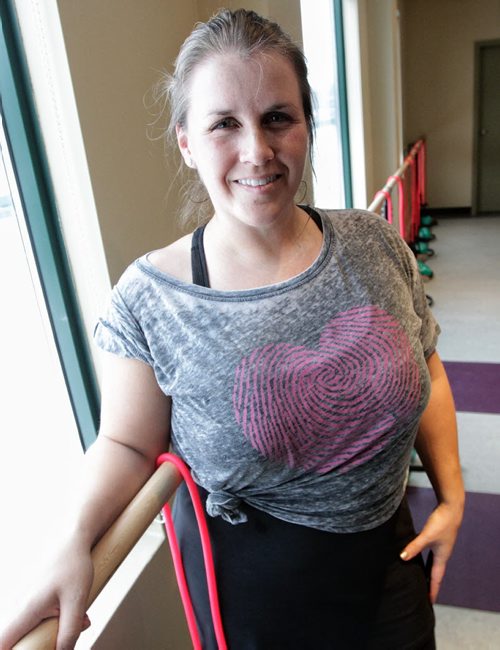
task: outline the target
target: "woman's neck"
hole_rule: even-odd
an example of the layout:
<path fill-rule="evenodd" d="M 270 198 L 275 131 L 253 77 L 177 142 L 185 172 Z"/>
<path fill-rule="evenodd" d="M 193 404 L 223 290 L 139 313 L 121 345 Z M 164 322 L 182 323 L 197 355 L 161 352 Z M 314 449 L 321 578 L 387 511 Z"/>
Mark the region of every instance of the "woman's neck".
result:
<path fill-rule="evenodd" d="M 320 230 L 308 214 L 296 206 L 288 219 L 278 220 L 260 229 L 234 220 L 228 220 L 215 216 L 206 227 L 204 235 L 204 246 L 211 287 L 220 290 L 241 290 L 260 287 L 284 281 L 302 273 L 315 261 L 321 249 L 323 238 Z"/>

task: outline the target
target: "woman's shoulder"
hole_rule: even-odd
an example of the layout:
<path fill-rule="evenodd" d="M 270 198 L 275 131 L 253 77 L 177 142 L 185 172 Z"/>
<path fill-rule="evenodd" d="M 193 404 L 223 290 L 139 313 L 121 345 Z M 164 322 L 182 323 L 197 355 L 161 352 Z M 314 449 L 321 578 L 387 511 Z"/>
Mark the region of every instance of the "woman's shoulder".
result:
<path fill-rule="evenodd" d="M 322 212 L 335 224 L 337 223 L 346 227 L 355 227 L 364 226 L 372 228 L 383 228 L 388 224 L 386 220 L 378 214 L 365 209 L 350 208 L 348 209 L 318 209 L 318 211 Z"/>
<path fill-rule="evenodd" d="M 138 295 L 157 285 L 157 279 L 191 283 L 192 274 L 191 267 L 191 233 L 163 247 L 144 254 L 132 261 L 124 270 L 113 287 L 113 293 L 121 296 L 125 299 L 135 300 Z"/>
<path fill-rule="evenodd" d="M 352 253 L 357 251 L 366 258 L 372 254 L 376 256 L 382 254 L 390 256 L 405 267 L 413 265 L 414 256 L 410 249 L 399 233 L 396 227 L 379 214 L 364 209 L 345 209 L 343 210 L 324 210 L 325 216 L 331 221 L 334 235 L 334 240 L 342 243 L 346 250 Z"/>
<path fill-rule="evenodd" d="M 147 254 L 147 260 L 155 269 L 176 279 L 185 282 L 191 282 L 192 275 L 191 258 L 191 247 L 192 235 L 191 233 L 162 248 L 153 251 Z"/>
<path fill-rule="evenodd" d="M 345 236 L 362 239 L 368 237 L 390 242 L 390 244 L 397 247 L 404 244 L 396 228 L 388 222 L 385 218 L 378 214 L 364 209 L 343 209 L 339 210 L 321 210 L 332 223 L 338 234 L 342 233 Z"/>

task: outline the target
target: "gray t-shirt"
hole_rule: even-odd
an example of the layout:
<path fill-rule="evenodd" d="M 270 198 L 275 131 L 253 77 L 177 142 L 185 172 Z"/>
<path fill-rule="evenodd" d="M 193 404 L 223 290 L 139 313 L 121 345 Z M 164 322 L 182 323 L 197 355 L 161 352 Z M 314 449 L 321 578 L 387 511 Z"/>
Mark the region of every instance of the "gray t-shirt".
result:
<path fill-rule="evenodd" d="M 323 224 L 323 246 L 317 259 L 306 271 L 284 282 L 244 291 L 220 291 L 182 282 L 156 269 L 144 255 L 127 269 L 112 292 L 108 314 L 96 325 L 96 343 L 107 351 L 149 363 L 163 392 L 172 397 L 172 448 L 191 468 L 194 479 L 210 492 L 206 510 L 236 524 L 246 519 L 239 507 L 242 501 L 284 520 L 332 532 L 356 532 L 379 526 L 394 513 L 403 496 L 406 474 L 420 416 L 428 401 L 430 382 L 425 360 L 434 350 L 439 329 L 429 309 L 414 256 L 392 226 L 379 216 L 363 211 L 319 211 Z"/>

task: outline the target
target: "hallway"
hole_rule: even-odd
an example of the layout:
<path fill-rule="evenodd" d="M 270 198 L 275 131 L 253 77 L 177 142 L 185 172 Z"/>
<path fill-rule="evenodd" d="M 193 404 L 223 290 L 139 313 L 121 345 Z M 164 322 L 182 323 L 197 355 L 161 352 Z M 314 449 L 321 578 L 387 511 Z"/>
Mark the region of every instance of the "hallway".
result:
<path fill-rule="evenodd" d="M 436 254 L 427 261 L 436 275 L 426 285 L 426 290 L 434 300 L 433 311 L 442 329 L 438 350 L 448 370 L 457 403 L 461 458 L 466 489 L 469 494 L 463 528 L 441 592 L 440 604 L 436 606 L 438 650 L 497 650 L 500 646 L 500 557 L 497 532 L 500 523 L 500 339 L 500 217 L 442 218 L 433 229 L 436 239 L 430 243 Z M 425 489 L 418 492 L 427 498 L 428 478 L 417 472 L 412 472 L 409 485 Z M 461 372 L 464 368 L 473 373 L 474 380 L 461 388 Z M 475 608 L 471 608 L 470 602 L 477 603 Z"/>

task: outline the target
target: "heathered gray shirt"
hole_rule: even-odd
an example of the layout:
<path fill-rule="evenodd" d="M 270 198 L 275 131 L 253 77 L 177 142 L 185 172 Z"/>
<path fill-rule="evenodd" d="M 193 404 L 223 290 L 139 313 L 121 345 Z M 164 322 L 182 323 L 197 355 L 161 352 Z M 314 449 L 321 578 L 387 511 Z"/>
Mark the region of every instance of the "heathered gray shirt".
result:
<path fill-rule="evenodd" d="M 439 329 L 429 309 L 415 259 L 393 227 L 380 217 L 364 211 L 319 211 L 323 222 L 323 246 L 317 259 L 305 272 L 284 282 L 244 291 L 220 291 L 179 281 L 155 268 L 145 255 L 133 263 L 114 287 L 108 312 L 98 323 L 95 336 L 99 347 L 122 356 L 138 359 L 152 366 L 163 393 L 172 397 L 172 448 L 192 468 L 193 478 L 210 492 L 206 510 L 236 524 L 246 519 L 239 507 L 242 501 L 286 521 L 335 532 L 354 532 L 372 528 L 388 520 L 400 503 L 419 418 L 428 401 L 430 382 L 425 360 L 434 350 Z"/>

